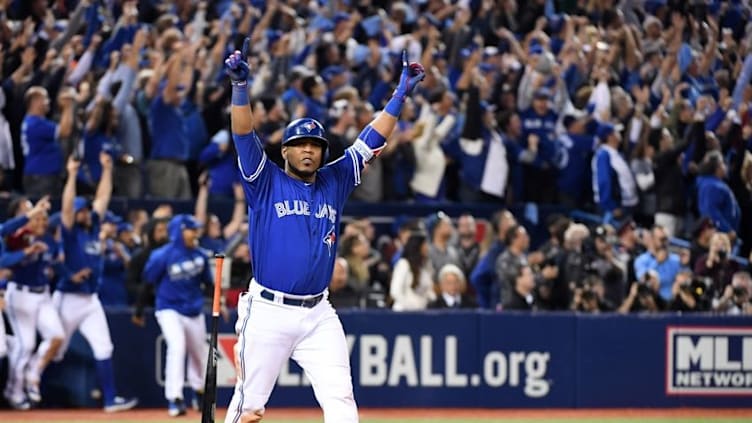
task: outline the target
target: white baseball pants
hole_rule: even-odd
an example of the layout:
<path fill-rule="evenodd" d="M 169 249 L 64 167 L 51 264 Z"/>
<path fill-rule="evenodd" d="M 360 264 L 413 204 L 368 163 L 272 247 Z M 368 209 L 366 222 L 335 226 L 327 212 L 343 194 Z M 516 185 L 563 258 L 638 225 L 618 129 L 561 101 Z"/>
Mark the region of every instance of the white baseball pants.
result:
<path fill-rule="evenodd" d="M 57 291 L 52 296 L 53 303 L 58 312 L 64 331 L 64 340 L 56 358 L 58 360 L 62 359 L 74 332 L 78 329 L 89 344 L 97 361 L 112 358 L 113 346 L 105 313 L 101 304 L 96 294 L 68 293 Z"/>
<path fill-rule="evenodd" d="M 188 385 L 195 391 L 202 391 L 204 386 L 206 363 L 209 351 L 205 321 L 203 313 L 193 317 L 183 315 L 174 310 L 165 309 L 155 312 L 156 319 L 160 327 L 167 346 L 165 373 L 165 398 L 169 400 L 182 399 L 184 383 L 186 375 L 186 352 L 188 356 L 188 370 L 187 375 Z"/>
<path fill-rule="evenodd" d="M 7 397 L 15 401 L 20 401 L 25 397 L 24 388 L 27 379 L 38 384 L 39 375 L 36 367 L 48 349 L 52 339 L 56 338 L 62 340 L 65 335 L 58 314 L 53 305 L 48 291 L 38 293 L 30 292 L 26 286 L 10 282 L 7 287 L 6 296 L 6 305 L 9 322 L 14 334 L 15 340 L 12 350 L 9 355 L 9 374 L 5 392 Z M 37 330 L 41 336 L 43 341 L 35 351 Z"/>
<path fill-rule="evenodd" d="M 284 294 L 269 290 L 275 294 L 275 301 L 266 300 L 257 294 L 264 288 L 252 280 L 248 292 L 241 296 L 238 306 L 238 320 L 236 324 L 239 348 L 239 360 L 238 379 L 228 411 L 225 423 L 238 423 L 242 414 L 246 412 L 263 411 L 283 365 L 291 358 L 301 366 L 312 385 L 316 398 L 323 410 L 325 423 L 358 423 L 358 413 L 353 393 L 347 343 L 342 326 L 333 308 L 326 297 L 313 308 L 286 305 L 279 301 Z"/>

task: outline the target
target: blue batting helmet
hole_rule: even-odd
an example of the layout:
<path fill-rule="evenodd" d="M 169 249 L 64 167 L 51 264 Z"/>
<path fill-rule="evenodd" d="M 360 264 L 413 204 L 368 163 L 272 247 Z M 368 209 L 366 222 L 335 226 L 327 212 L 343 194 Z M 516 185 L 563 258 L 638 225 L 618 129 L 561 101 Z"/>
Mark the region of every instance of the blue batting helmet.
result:
<path fill-rule="evenodd" d="M 325 131 L 323 125 L 315 119 L 309 118 L 300 118 L 288 124 L 285 130 L 282 144 L 283 146 L 296 140 L 303 139 L 313 139 L 319 142 L 325 153 L 328 147 L 328 141 L 325 137 Z"/>

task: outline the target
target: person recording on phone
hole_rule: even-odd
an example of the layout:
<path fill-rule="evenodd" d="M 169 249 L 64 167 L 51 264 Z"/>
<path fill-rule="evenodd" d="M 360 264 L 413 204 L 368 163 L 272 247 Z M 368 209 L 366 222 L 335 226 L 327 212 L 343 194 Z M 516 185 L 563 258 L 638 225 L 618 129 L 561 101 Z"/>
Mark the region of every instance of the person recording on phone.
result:
<path fill-rule="evenodd" d="M 714 297 L 720 296 L 724 291 L 726 286 L 731 284 L 733 275 L 740 270 L 740 264 L 734 260 L 730 259 L 731 243 L 728 235 L 722 232 L 717 232 L 711 237 L 710 246 L 708 253 L 699 257 L 694 265 L 694 271 L 697 276 L 710 278 L 712 281 L 711 289 Z"/>

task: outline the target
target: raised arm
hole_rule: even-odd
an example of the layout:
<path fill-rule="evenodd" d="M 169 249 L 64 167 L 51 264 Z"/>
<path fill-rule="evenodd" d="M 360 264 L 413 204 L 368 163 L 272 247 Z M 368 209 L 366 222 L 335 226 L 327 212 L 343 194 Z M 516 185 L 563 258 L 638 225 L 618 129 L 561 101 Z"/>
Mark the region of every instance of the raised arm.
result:
<path fill-rule="evenodd" d="M 366 161 L 370 160 L 374 157 L 379 155 L 384 146 L 386 138 L 390 136 L 396 125 L 403 106 L 406 99 L 412 92 L 415 87 L 425 76 L 425 71 L 422 65 L 418 63 L 409 63 L 407 59 L 407 52 L 403 49 L 402 56 L 402 71 L 398 85 L 386 106 L 383 113 L 379 113 L 377 117 L 368 125 L 364 128 L 354 146 Z M 363 148 L 363 142 L 367 148 Z"/>
<path fill-rule="evenodd" d="M 112 158 L 109 154 L 102 152 L 99 157 L 100 162 L 102 166 L 102 172 L 95 196 L 92 206 L 93 211 L 99 214 L 99 218 L 103 218 L 108 208 L 111 197 L 113 185 L 112 180 L 113 165 Z"/>
<path fill-rule="evenodd" d="M 234 234 L 239 231 L 240 231 L 246 216 L 246 212 L 247 208 L 242 187 L 239 183 L 233 184 L 234 204 L 232 216 L 230 222 L 224 227 L 223 232 L 225 239 L 229 239 Z"/>
<path fill-rule="evenodd" d="M 74 221 L 74 201 L 76 194 L 76 177 L 80 166 L 80 162 L 72 156 L 68 159 L 66 167 L 67 173 L 66 183 L 63 190 L 61 204 L 61 222 L 64 228 L 69 230 L 73 227 Z"/>
<path fill-rule="evenodd" d="M 232 136 L 238 155 L 238 163 L 243 179 L 248 182 L 253 182 L 261 175 L 267 160 L 262 144 L 254 130 L 254 120 L 249 101 L 247 86 L 247 81 L 249 70 L 248 64 L 246 61 L 250 40 L 246 37 L 241 51 L 236 50 L 225 61 L 225 72 L 230 76 L 232 84 L 231 111 L 231 126 Z"/>

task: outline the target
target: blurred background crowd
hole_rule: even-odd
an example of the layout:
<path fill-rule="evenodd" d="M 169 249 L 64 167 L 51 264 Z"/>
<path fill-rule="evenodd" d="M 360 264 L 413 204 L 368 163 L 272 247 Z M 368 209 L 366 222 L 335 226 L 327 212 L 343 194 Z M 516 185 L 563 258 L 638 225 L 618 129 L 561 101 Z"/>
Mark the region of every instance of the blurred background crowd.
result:
<path fill-rule="evenodd" d="M 383 154 L 369 166 L 351 200 L 368 203 L 398 202 L 435 205 L 485 203 L 499 210 L 488 220 L 467 213 L 453 220 L 441 211 L 421 219 L 397 218 L 391 231 L 380 233 L 368 218 L 346 219 L 330 289 L 334 306 L 391 308 L 398 311 L 443 308 L 574 310 L 589 312 L 713 311 L 750 314 L 752 285 L 747 259 L 752 241 L 752 44 L 749 1 L 593 0 L 425 0 L 395 1 L 113 0 L 0 0 L 0 111 L 0 190 L 9 205 L 5 218 L 23 215 L 40 196 L 60 197 L 68 156 L 79 158 L 77 193 L 94 194 L 101 174 L 100 152 L 113 156 L 115 197 L 165 201 L 153 210 L 134 208 L 102 219 L 103 265 L 99 296 L 106 306 L 132 306 L 149 252 L 167 241 L 166 224 L 173 213 L 170 200 L 190 200 L 203 227 L 200 246 L 232 257 L 228 298 L 230 306 L 251 277 L 245 205 L 229 130 L 229 84 L 221 65 L 248 35 L 252 40 L 250 89 L 256 126 L 270 159 L 281 165 L 280 143 L 286 123 L 306 115 L 325 123 L 332 161 L 338 158 L 389 97 L 399 76 L 401 50 L 425 66 L 428 75 L 407 104 Z M 584 210 L 595 218 L 583 223 L 561 214 L 546 219 L 550 238 L 532 247 L 524 220 L 506 210 L 522 203 Z M 208 211 L 214 202 L 234 203 L 232 215 L 225 223 Z M 53 213 L 44 224 L 54 238 L 60 219 Z M 54 287 L 56 257 L 51 256 L 49 276 Z M 12 280 L 13 274 L 0 268 L 0 279 Z"/>

